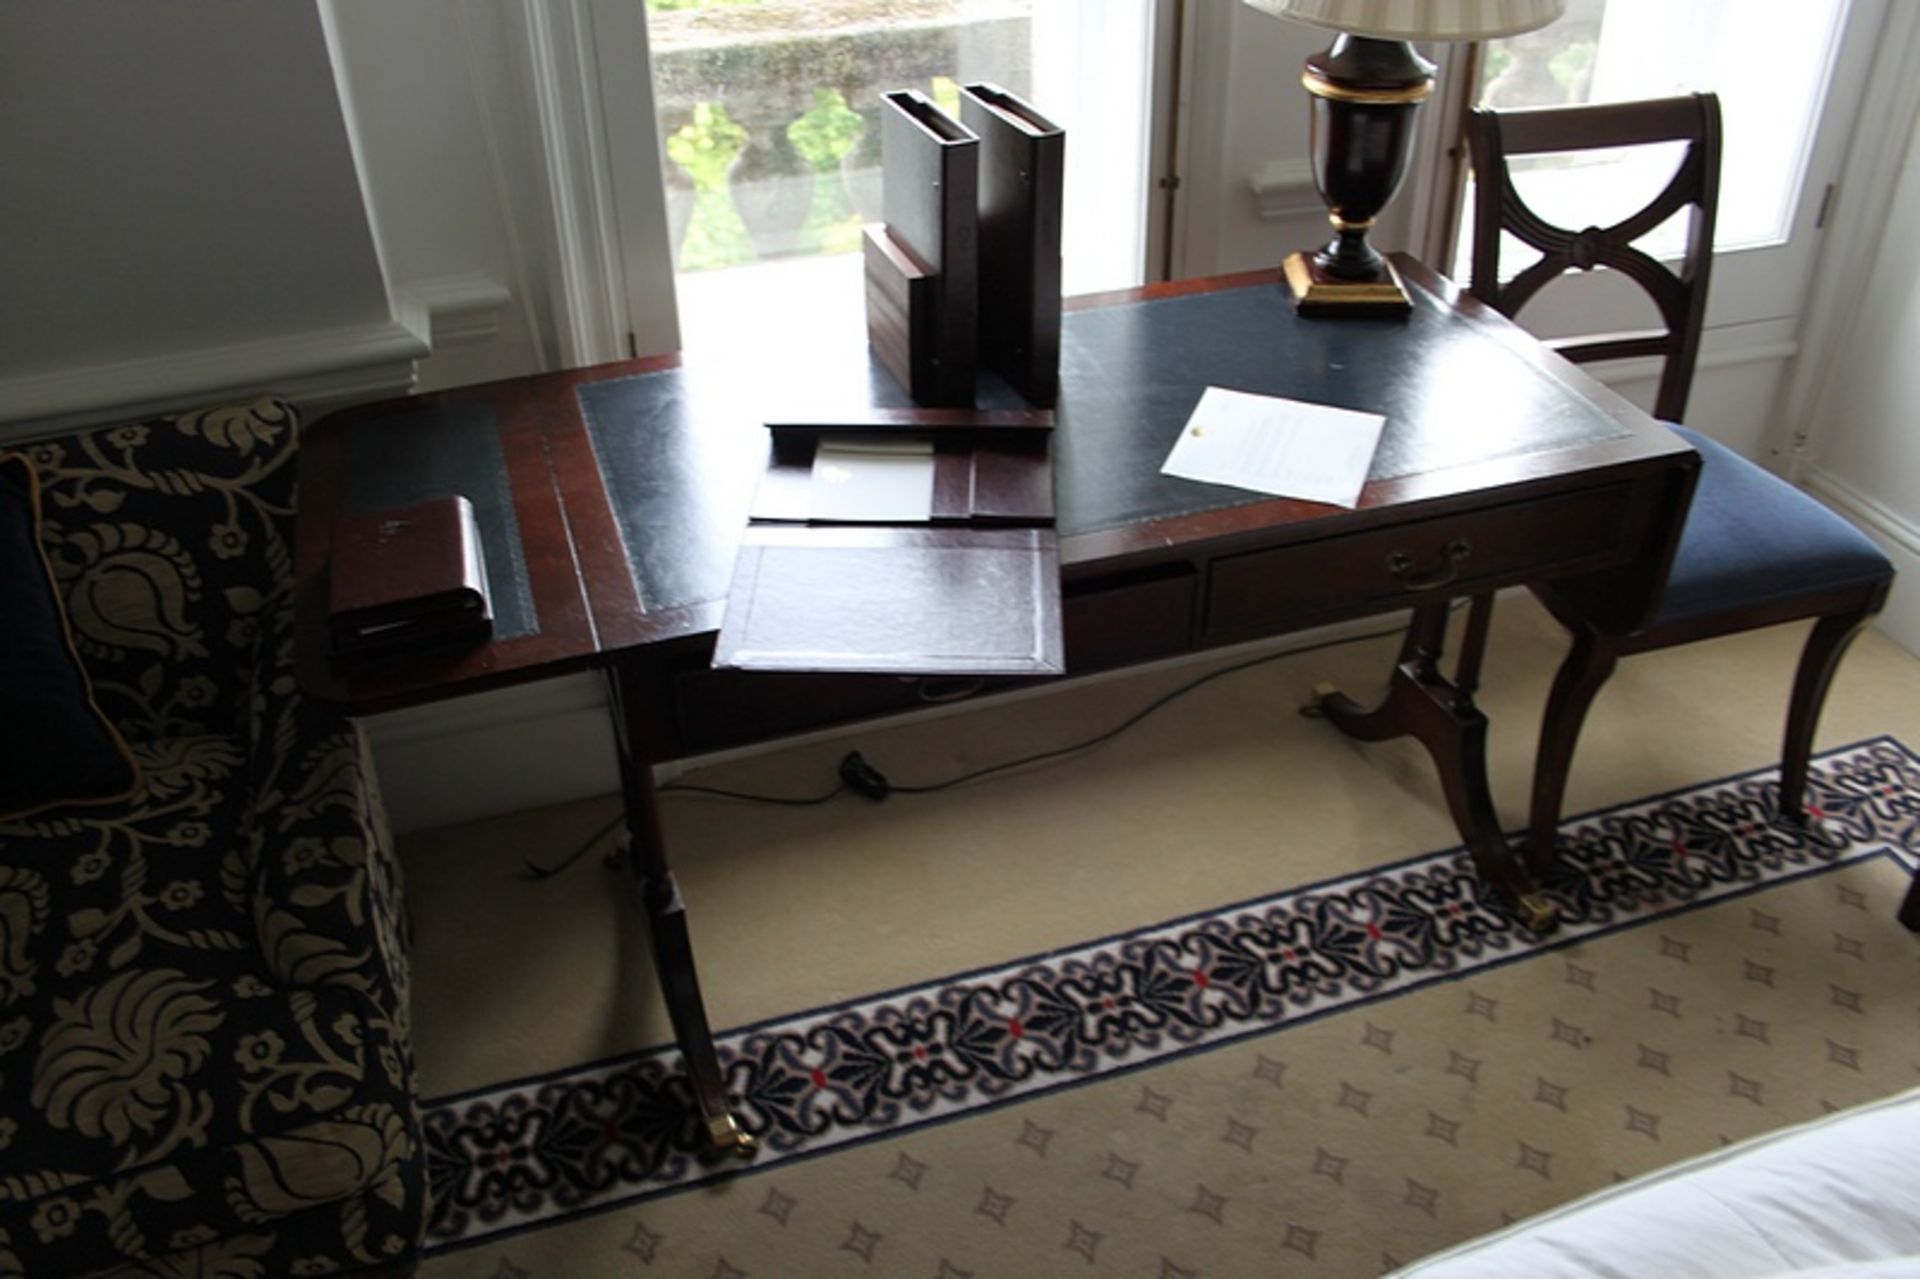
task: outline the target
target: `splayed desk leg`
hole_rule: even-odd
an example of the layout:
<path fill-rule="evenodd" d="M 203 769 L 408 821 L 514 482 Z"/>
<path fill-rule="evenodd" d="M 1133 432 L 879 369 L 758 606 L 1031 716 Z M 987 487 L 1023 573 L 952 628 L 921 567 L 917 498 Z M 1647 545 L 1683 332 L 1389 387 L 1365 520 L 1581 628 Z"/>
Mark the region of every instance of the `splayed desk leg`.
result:
<path fill-rule="evenodd" d="M 1491 799 L 1485 751 L 1487 721 L 1471 697 L 1487 635 L 1484 606 L 1477 602 L 1464 639 L 1459 664 L 1461 680 L 1449 680 L 1439 669 L 1449 611 L 1447 600 L 1441 599 L 1417 606 L 1395 665 L 1386 696 L 1370 709 L 1329 685 L 1319 686 L 1305 712 L 1324 717 L 1350 736 L 1369 742 L 1411 735 L 1427 749 L 1437 768 L 1450 811 L 1483 882 L 1528 931 L 1539 935 L 1551 931 L 1558 919 L 1554 904 L 1542 895 L 1524 863 L 1501 830 Z"/>
<path fill-rule="evenodd" d="M 712 1148 L 750 1158 L 757 1150 L 756 1140 L 730 1111 L 725 1080 L 699 986 L 684 903 L 667 859 L 649 753 L 645 748 L 649 729 L 637 710 L 634 669 L 622 663 L 611 668 L 608 679 L 629 835 L 624 859 L 636 878 L 641 903 L 648 917 L 657 974 L 705 1137 Z"/>

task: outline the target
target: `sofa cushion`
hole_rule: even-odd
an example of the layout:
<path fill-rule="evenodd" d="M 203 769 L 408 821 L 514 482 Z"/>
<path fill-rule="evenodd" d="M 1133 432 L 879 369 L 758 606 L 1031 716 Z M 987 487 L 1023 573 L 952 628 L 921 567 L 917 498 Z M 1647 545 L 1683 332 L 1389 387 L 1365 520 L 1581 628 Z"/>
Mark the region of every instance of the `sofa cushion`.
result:
<path fill-rule="evenodd" d="M 72 636 L 93 680 L 96 701 L 128 740 L 233 731 L 240 720 L 260 611 L 269 597 L 291 578 L 292 519 L 297 451 L 295 412 L 280 400 L 261 401 L 84 432 L 24 447 L 40 479 L 44 512 L 43 544 L 66 605 Z"/>
<path fill-rule="evenodd" d="M 0 727 L 0 816 L 19 815 L 62 804 L 125 799 L 137 783 L 133 761 L 117 732 L 95 705 L 91 686 L 68 634 L 64 614 L 40 545 L 39 493 L 33 469 L 23 456 L 0 453 Z"/>

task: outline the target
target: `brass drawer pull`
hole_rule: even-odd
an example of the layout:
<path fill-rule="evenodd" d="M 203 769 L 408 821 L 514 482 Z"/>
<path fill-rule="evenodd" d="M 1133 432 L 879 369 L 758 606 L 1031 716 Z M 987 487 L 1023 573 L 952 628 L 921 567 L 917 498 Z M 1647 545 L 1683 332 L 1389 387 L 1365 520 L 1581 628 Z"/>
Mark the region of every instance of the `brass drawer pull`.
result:
<path fill-rule="evenodd" d="M 1466 538 L 1450 540 L 1442 550 L 1443 564 L 1430 573 L 1415 573 L 1412 555 L 1404 551 L 1392 551 L 1386 558 L 1388 569 L 1407 591 L 1424 592 L 1448 585 L 1454 582 L 1472 555 L 1472 545 Z"/>

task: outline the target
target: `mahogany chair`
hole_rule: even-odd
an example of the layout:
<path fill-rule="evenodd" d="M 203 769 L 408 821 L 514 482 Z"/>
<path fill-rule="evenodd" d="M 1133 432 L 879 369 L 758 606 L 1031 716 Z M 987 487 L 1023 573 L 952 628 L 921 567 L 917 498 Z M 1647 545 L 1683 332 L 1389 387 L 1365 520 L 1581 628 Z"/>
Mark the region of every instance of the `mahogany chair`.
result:
<path fill-rule="evenodd" d="M 1466 126 L 1476 183 L 1470 293 L 1511 318 L 1551 280 L 1570 270 L 1609 267 L 1640 286 L 1658 309 L 1663 327 L 1652 333 L 1571 339 L 1550 344 L 1575 362 L 1654 356 L 1664 361 L 1653 413 L 1701 453 L 1702 469 L 1662 595 L 1648 621 L 1624 618 L 1599 578 L 1536 587 L 1543 603 L 1574 637 L 1556 678 L 1545 711 L 1531 799 L 1528 861 L 1538 873 L 1550 866 L 1571 762 L 1586 712 L 1621 656 L 1776 624 L 1816 618 L 1794 678 L 1783 744 L 1778 806 L 1782 818 L 1804 822 L 1808 766 L 1815 728 L 1835 668 L 1849 643 L 1884 603 L 1894 574 L 1891 563 L 1867 537 L 1804 492 L 1714 441 L 1680 426 L 1700 345 L 1711 265 L 1721 140 L 1719 106 L 1712 94 L 1622 104 L 1519 111 L 1474 110 Z M 1545 222 L 1516 191 L 1508 162 L 1512 156 L 1684 143 L 1675 174 L 1651 204 L 1612 226 L 1570 230 Z M 1686 250 L 1677 274 L 1633 244 L 1683 209 L 1690 213 Z M 1498 269 L 1504 231 L 1540 253 L 1541 258 L 1502 283 Z M 1901 911 L 1909 927 L 1920 927 L 1919 885 Z"/>

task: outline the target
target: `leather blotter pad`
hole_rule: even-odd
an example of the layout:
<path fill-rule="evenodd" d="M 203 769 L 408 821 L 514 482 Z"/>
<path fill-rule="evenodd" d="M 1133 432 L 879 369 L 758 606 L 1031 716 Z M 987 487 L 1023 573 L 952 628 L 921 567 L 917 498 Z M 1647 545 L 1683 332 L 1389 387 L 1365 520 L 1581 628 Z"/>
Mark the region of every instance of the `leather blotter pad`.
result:
<path fill-rule="evenodd" d="M 485 638 L 491 632 L 491 607 L 472 504 L 462 496 L 449 496 L 397 509 L 346 515 L 336 521 L 331 542 L 329 628 L 336 654 L 398 649 Z"/>
<path fill-rule="evenodd" d="M 483 402 L 431 403 L 411 401 L 393 413 L 354 421 L 342 434 L 340 458 L 341 512 L 351 514 L 400 509 L 456 493 L 470 500 L 484 550 L 495 640 L 532 636 L 541 630 L 497 411 Z"/>
<path fill-rule="evenodd" d="M 1208 385 L 1384 414 L 1389 419 L 1374 458 L 1370 480 L 1391 479 L 1619 437 L 1621 424 L 1586 396 L 1566 394 L 1552 378 L 1448 308 L 1423 301 L 1409 317 L 1327 324 L 1294 316 L 1290 293 L 1276 279 L 1270 284 L 1068 312 L 1063 321 L 1062 394 L 1054 443 L 1060 531 L 1073 535 L 1268 500 L 1256 494 L 1165 476 L 1158 470 Z M 1508 389 L 1499 396 L 1485 393 L 1491 385 Z"/>
<path fill-rule="evenodd" d="M 758 670 L 955 675 L 1044 675 L 1065 673 L 1059 607 L 1059 566 L 1056 534 L 1049 528 L 815 527 L 755 524 L 745 532 L 713 661 L 715 667 Z"/>

